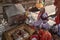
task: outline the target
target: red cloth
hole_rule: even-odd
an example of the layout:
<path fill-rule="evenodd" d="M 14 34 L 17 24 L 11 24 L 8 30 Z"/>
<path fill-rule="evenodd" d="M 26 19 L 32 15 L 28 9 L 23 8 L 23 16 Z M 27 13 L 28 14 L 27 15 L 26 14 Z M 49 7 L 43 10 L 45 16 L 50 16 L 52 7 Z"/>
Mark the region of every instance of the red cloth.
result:
<path fill-rule="evenodd" d="M 35 34 L 31 36 L 30 39 L 31 40 L 34 38 L 36 38 L 38 40 L 39 40 L 39 39 L 38 35 Z"/>
<path fill-rule="evenodd" d="M 57 17 L 55 19 L 56 24 L 59 24 L 60 22 L 60 18 L 58 14 Z"/>
<path fill-rule="evenodd" d="M 38 40 L 52 40 L 52 36 L 51 35 L 48 31 L 41 30 L 40 29 L 39 34 L 40 39 Z"/>
<path fill-rule="evenodd" d="M 56 15 L 57 13 L 57 17 L 55 19 L 56 24 L 59 24 L 60 22 L 60 0 L 55 0 L 54 4 L 58 10 L 57 9 Z"/>
<path fill-rule="evenodd" d="M 55 0 L 54 4 L 56 7 L 60 7 L 60 0 Z"/>

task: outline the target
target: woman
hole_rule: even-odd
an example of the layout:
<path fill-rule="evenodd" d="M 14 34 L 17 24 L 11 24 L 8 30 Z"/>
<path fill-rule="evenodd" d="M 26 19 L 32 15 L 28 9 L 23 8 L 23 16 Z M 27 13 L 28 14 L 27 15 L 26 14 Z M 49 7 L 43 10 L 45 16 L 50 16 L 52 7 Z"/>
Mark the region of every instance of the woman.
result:
<path fill-rule="evenodd" d="M 39 12 L 38 17 L 36 23 L 35 21 L 33 25 L 37 28 L 40 28 L 38 27 L 42 24 L 40 23 L 44 23 L 42 22 L 45 21 L 47 22 L 48 20 L 48 16 L 46 12 L 45 13 L 45 8 L 43 8 L 40 10 L 40 14 Z"/>

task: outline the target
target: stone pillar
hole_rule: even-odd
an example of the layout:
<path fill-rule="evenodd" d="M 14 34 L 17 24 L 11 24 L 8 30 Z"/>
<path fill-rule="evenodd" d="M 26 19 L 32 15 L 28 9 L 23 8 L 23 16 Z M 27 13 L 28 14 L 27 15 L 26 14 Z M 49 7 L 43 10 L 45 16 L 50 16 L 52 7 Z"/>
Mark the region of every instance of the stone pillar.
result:
<path fill-rule="evenodd" d="M 60 21 L 60 0 L 55 0 L 54 4 L 56 7 L 56 11 L 57 9 L 56 14 L 57 18 L 56 19 L 58 22 L 59 25 Z"/>

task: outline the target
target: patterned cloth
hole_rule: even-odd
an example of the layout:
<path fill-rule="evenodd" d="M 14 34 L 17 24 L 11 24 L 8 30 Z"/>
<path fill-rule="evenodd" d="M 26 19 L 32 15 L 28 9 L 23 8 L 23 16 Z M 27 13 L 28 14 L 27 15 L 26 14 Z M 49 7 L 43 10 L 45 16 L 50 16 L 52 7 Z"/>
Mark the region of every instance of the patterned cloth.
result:
<path fill-rule="evenodd" d="M 50 29 L 50 25 L 47 23 L 41 23 L 40 28 L 43 28 L 49 30 Z"/>
<path fill-rule="evenodd" d="M 42 20 L 41 18 L 40 20 L 39 20 L 33 23 L 35 24 L 32 25 L 36 26 L 40 26 L 43 21 Z"/>

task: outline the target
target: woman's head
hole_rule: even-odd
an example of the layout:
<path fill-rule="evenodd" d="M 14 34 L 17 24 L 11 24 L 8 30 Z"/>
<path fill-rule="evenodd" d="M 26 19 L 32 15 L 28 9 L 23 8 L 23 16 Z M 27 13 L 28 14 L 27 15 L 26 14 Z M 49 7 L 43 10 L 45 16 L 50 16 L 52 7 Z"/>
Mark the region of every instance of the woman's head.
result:
<path fill-rule="evenodd" d="M 45 13 L 45 8 L 41 8 L 40 12 L 43 13 Z"/>

